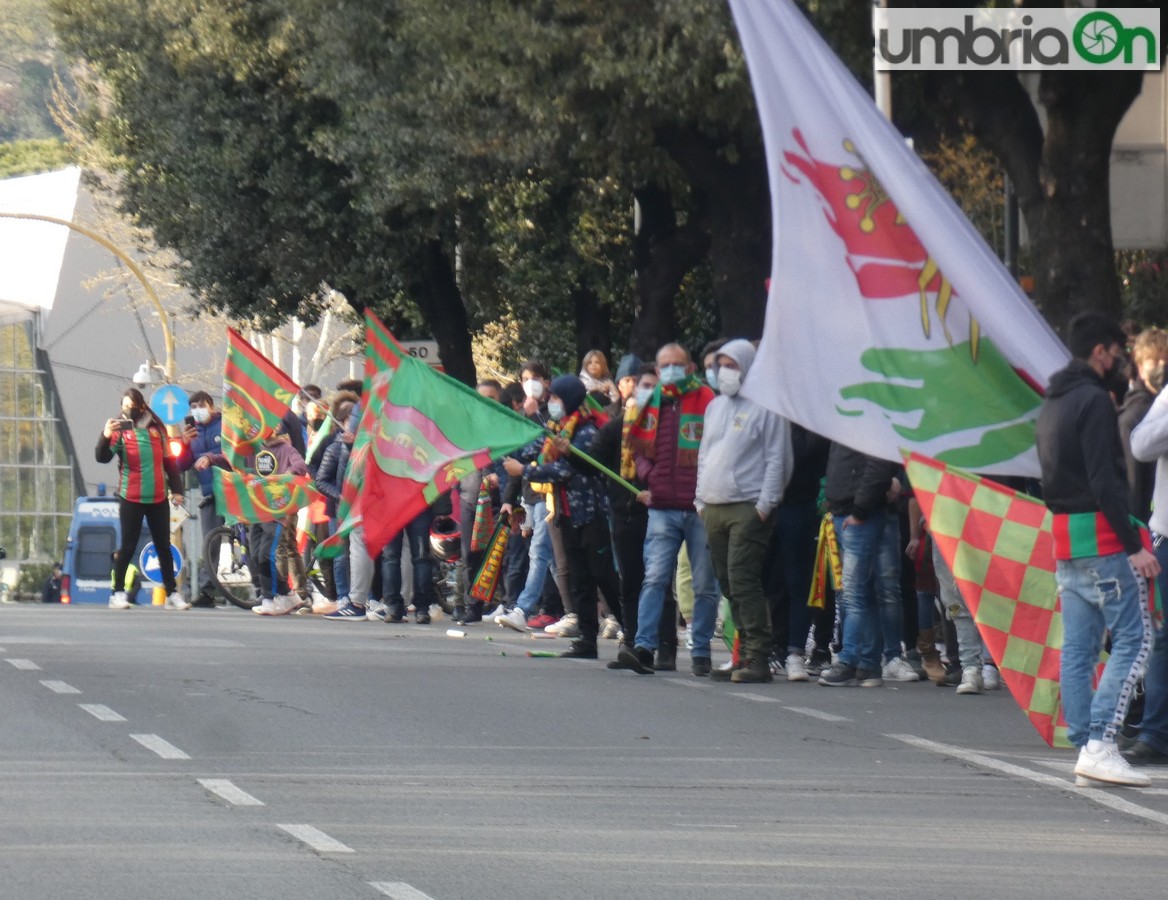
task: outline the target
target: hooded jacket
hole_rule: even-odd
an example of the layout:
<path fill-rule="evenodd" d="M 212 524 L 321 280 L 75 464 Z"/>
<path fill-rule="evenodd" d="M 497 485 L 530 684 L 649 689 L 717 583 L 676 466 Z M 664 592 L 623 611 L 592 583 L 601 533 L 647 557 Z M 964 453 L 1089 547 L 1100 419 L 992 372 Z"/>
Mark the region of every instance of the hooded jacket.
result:
<path fill-rule="evenodd" d="M 721 393 L 707 407 L 699 453 L 695 505 L 700 512 L 706 505 L 751 502 L 764 519 L 778 506 L 791 475 L 793 454 L 789 423 L 782 417 L 739 394 L 733 397 Z M 748 376 L 755 354 L 753 345 L 747 340 L 732 340 L 719 349 L 718 356 L 728 356 L 737 363 L 744 379 Z"/>
<path fill-rule="evenodd" d="M 1137 426 L 1131 431 L 1131 450 L 1134 458 L 1142 464 L 1155 464 L 1155 487 L 1149 524 L 1156 534 L 1168 536 L 1168 392 L 1162 391 L 1156 398 L 1150 409 Z"/>
<path fill-rule="evenodd" d="M 1115 408 L 1100 376 L 1084 361 L 1075 360 L 1053 375 L 1037 419 L 1036 442 L 1042 477 L 1043 496 L 1048 509 L 1057 514 L 1102 512 L 1130 556 L 1141 549 L 1140 537 L 1129 519 L 1130 505 L 1123 450 L 1120 439 Z"/>

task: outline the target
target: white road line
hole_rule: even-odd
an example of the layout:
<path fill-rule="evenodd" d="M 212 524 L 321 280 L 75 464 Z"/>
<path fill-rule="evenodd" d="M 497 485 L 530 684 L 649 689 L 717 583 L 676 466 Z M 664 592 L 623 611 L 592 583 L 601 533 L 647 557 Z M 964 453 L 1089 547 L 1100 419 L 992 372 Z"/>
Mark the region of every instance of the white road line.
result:
<path fill-rule="evenodd" d="M 729 696 L 735 697 L 741 699 L 757 702 L 777 703 L 781 702 L 778 698 L 750 693 L 730 693 Z"/>
<path fill-rule="evenodd" d="M 791 712 L 812 717 L 830 722 L 843 722 L 852 721 L 849 718 L 828 713 L 815 709 L 811 708 L 791 706 L 784 706 L 785 710 Z"/>
<path fill-rule="evenodd" d="M 658 680 L 664 683 L 691 688 L 702 689 L 708 689 L 708 682 L 704 682 L 693 680 L 686 680 L 678 678 L 666 678 Z"/>
<path fill-rule="evenodd" d="M 18 658 L 8 658 L 4 660 L 17 669 L 24 670 L 40 670 L 40 666 L 31 660 Z"/>
<path fill-rule="evenodd" d="M 147 749 L 155 753 L 164 759 L 190 759 L 189 755 L 155 734 L 130 734 L 129 736 Z"/>
<path fill-rule="evenodd" d="M 205 788 L 233 805 L 248 806 L 265 806 L 263 802 L 239 788 L 230 781 L 225 779 L 198 779 L 198 783 Z"/>
<path fill-rule="evenodd" d="M 278 828 L 282 829 L 311 847 L 321 852 L 351 853 L 356 851 L 312 826 L 305 824 L 277 824 Z"/>
<path fill-rule="evenodd" d="M 430 896 L 418 890 L 407 883 L 397 882 L 369 882 L 370 886 L 394 900 L 434 900 Z"/>
<path fill-rule="evenodd" d="M 1008 775 L 1023 778 L 1042 785 L 1066 791 L 1070 790 L 1105 807 L 1163 825 L 1168 825 L 1168 815 L 1145 808 L 1103 789 L 1074 787 L 1073 781 L 1038 772 L 958 747 L 939 743 L 911 735 L 899 734 L 889 734 L 885 736 L 931 752 L 956 757 L 972 764 Z M 1138 789 L 1132 789 L 1131 796 L 1139 796 Z"/>
<path fill-rule="evenodd" d="M 56 680 L 43 680 L 39 683 L 52 691 L 59 694 L 79 694 L 82 692 L 64 681 Z"/>
<path fill-rule="evenodd" d="M 107 706 L 100 704 L 77 704 L 81 709 L 89 713 L 100 721 L 107 722 L 125 722 L 125 718 Z"/>

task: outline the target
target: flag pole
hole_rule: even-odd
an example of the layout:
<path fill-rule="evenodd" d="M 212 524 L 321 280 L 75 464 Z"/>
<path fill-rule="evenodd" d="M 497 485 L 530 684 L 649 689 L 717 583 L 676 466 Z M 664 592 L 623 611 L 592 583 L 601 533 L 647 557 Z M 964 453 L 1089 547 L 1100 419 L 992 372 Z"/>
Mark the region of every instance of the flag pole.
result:
<path fill-rule="evenodd" d="M 572 453 L 597 469 L 614 481 L 634 494 L 639 495 L 642 489 L 638 488 L 584 452 L 569 443 L 569 447 Z"/>

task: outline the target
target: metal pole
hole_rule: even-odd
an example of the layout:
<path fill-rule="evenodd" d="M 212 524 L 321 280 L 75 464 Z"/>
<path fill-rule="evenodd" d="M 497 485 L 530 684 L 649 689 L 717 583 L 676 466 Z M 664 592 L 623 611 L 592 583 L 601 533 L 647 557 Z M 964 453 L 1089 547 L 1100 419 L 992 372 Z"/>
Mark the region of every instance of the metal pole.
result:
<path fill-rule="evenodd" d="M 881 113 L 891 122 L 892 116 L 891 72 L 887 71 L 881 71 L 876 68 L 875 43 L 873 43 L 873 66 L 874 100 Z M 875 42 L 876 31 L 875 26 L 875 9 L 888 7 L 888 0 L 873 0 L 873 37 Z"/>

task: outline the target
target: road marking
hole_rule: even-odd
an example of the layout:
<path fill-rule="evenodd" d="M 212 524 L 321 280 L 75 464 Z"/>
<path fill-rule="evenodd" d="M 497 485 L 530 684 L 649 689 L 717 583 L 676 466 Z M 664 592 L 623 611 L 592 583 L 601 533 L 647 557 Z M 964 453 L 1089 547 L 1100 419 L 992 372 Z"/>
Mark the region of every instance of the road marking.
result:
<path fill-rule="evenodd" d="M 779 703 L 780 701 L 778 698 L 750 693 L 732 693 L 729 695 L 741 699 L 758 702 Z"/>
<path fill-rule="evenodd" d="M 155 734 L 130 734 L 129 736 L 147 749 L 155 753 L 164 759 L 190 759 L 189 755 Z"/>
<path fill-rule="evenodd" d="M 676 678 L 665 678 L 659 680 L 663 683 L 699 689 L 708 689 L 708 682 L 704 683 L 699 681 L 687 680 Z"/>
<path fill-rule="evenodd" d="M 287 832 L 316 850 L 323 852 L 352 853 L 356 851 L 312 826 L 305 824 L 277 824 L 277 827 Z"/>
<path fill-rule="evenodd" d="M 1168 814 L 1153 811 L 1121 798 L 1104 789 L 1075 787 L 1070 781 L 992 758 L 983 754 L 905 734 L 889 734 L 885 736 L 931 752 L 952 756 L 978 766 L 1004 774 L 1023 778 L 1045 786 L 1075 793 L 1106 807 L 1163 825 L 1168 825 Z M 1137 787 L 1131 791 L 1140 791 Z"/>
<path fill-rule="evenodd" d="M 4 660 L 17 669 L 24 670 L 40 670 L 40 666 L 28 659 L 14 658 L 8 658 Z"/>
<path fill-rule="evenodd" d="M 407 883 L 397 882 L 369 882 L 370 886 L 394 900 L 434 900 L 430 896 L 418 890 Z"/>
<path fill-rule="evenodd" d="M 39 683 L 57 694 L 79 694 L 82 692 L 64 681 L 56 680 L 43 680 Z"/>
<path fill-rule="evenodd" d="M 265 806 L 263 802 L 239 788 L 230 781 L 225 779 L 199 779 L 198 783 L 208 790 L 230 803 L 242 806 Z"/>
<path fill-rule="evenodd" d="M 125 718 L 107 706 L 100 704 L 77 704 L 81 709 L 89 713 L 100 721 L 107 722 L 125 722 Z"/>
<path fill-rule="evenodd" d="M 684 828 L 704 828 L 738 829 L 742 826 L 735 824 L 720 824 L 698 823 L 675 823 L 673 827 Z"/>
<path fill-rule="evenodd" d="M 791 712 L 812 717 L 830 722 L 844 722 L 851 721 L 849 718 L 828 713 L 812 708 L 789 706 L 785 706 L 785 710 Z"/>

